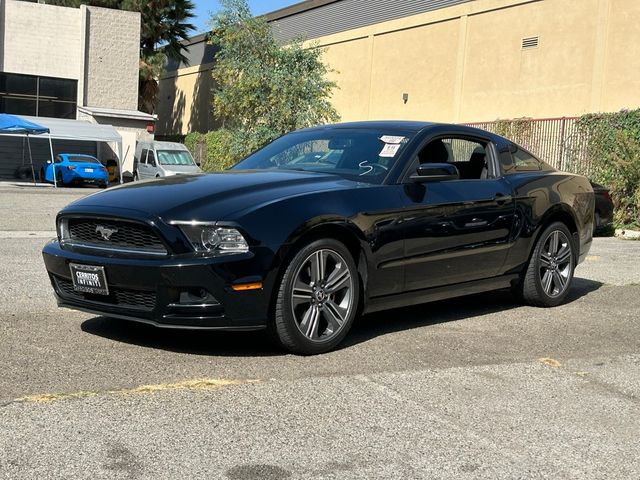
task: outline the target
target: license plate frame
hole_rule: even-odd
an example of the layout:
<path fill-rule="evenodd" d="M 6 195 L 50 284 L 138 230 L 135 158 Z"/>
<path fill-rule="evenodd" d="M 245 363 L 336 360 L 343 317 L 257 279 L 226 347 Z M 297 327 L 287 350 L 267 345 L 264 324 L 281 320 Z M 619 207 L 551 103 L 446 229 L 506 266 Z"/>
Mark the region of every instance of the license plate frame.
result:
<path fill-rule="evenodd" d="M 108 296 L 109 294 L 109 290 L 104 266 L 98 266 L 70 263 L 69 266 L 74 290 L 78 292 Z"/>

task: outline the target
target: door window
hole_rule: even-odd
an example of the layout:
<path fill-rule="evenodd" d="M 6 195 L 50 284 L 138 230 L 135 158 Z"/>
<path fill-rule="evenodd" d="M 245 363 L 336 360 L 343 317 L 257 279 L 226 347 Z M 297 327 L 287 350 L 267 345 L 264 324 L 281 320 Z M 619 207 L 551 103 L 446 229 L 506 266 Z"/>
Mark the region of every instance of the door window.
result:
<path fill-rule="evenodd" d="M 142 149 L 141 155 L 140 158 L 139 163 L 144 164 L 146 164 L 148 151 L 147 149 Z"/>
<path fill-rule="evenodd" d="M 452 137 L 434 139 L 422 148 L 418 155 L 418 161 L 420 164 L 429 163 L 450 163 L 456 166 L 460 175 L 460 179 L 485 179 L 489 177 L 489 165 L 488 142 L 456 137 Z"/>
<path fill-rule="evenodd" d="M 157 166 L 156 165 L 153 149 L 148 151 L 147 164 L 153 167 Z"/>

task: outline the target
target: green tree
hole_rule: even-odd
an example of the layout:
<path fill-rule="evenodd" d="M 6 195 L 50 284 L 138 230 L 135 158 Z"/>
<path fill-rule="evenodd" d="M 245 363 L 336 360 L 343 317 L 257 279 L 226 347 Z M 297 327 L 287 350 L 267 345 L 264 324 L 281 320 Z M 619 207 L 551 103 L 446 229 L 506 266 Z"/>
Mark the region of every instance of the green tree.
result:
<path fill-rule="evenodd" d="M 290 131 L 300 128 L 337 121 L 339 116 L 330 102 L 330 95 L 336 83 L 326 79 L 328 69 L 321 60 L 323 51 L 318 48 L 305 46 L 301 40 L 294 41 L 285 46 L 280 45 L 274 37 L 270 26 L 263 17 L 253 17 L 245 0 L 222 0 L 223 9 L 213 18 L 210 41 L 219 48 L 212 74 L 216 86 L 213 93 L 214 114 L 222 126 L 211 141 L 217 145 L 214 152 L 225 152 L 225 158 L 211 159 L 205 166 L 211 169 L 225 167 L 261 146 Z"/>

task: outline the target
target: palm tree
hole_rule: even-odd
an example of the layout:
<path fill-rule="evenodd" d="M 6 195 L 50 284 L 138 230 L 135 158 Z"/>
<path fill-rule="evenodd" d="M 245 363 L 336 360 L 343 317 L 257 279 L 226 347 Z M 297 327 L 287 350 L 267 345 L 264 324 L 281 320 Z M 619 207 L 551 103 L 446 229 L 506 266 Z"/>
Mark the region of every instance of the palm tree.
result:
<path fill-rule="evenodd" d="M 185 48 L 183 42 L 195 28 L 189 21 L 193 17 L 194 3 L 190 0 L 122 0 L 120 8 L 141 12 L 141 36 L 140 45 L 141 49 L 139 91 L 139 109 L 149 113 L 154 113 L 157 104 L 158 86 L 158 80 L 167 59 L 187 63 L 184 53 Z"/>

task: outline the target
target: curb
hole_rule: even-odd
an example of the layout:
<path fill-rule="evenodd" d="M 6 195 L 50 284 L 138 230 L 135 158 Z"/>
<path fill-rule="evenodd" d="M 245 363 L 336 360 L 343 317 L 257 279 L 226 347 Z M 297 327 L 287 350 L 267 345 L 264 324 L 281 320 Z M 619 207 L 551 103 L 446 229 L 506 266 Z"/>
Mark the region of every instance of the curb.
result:
<path fill-rule="evenodd" d="M 616 229 L 615 232 L 615 237 L 632 240 L 640 240 L 640 231 L 635 230 L 623 229 Z"/>

